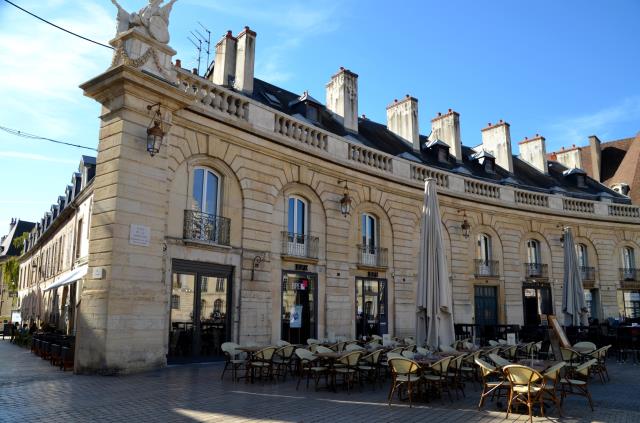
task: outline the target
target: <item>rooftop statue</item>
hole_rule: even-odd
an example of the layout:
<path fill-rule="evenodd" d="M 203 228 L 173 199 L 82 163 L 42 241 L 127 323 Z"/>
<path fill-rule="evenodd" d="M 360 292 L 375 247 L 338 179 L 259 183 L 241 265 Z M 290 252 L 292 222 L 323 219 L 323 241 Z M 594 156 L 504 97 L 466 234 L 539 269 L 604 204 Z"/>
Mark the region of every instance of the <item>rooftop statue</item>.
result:
<path fill-rule="evenodd" d="M 168 43 L 170 38 L 168 29 L 169 23 L 169 17 L 173 4 L 178 0 L 171 0 L 162 6 L 163 0 L 149 0 L 149 4 L 138 11 L 130 13 L 120 6 L 117 0 L 111 0 L 118 10 L 117 19 L 117 34 L 120 34 L 132 28 L 141 28 L 146 35 L 159 42 L 164 44 Z"/>

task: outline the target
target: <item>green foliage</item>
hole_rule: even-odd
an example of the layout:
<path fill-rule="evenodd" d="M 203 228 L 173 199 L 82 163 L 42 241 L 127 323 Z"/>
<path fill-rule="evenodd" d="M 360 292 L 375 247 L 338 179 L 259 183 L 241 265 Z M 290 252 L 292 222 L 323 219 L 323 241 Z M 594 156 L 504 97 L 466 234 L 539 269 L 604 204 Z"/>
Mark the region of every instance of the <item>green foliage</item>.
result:
<path fill-rule="evenodd" d="M 24 232 L 19 236 L 14 238 L 13 242 L 12 243 L 13 247 L 19 250 L 19 255 L 22 255 L 24 248 L 24 240 L 29 236 L 29 232 Z"/>
<path fill-rule="evenodd" d="M 2 265 L 3 281 L 7 286 L 9 291 L 17 291 L 18 287 L 19 267 L 19 263 L 16 257 L 11 257 Z"/>

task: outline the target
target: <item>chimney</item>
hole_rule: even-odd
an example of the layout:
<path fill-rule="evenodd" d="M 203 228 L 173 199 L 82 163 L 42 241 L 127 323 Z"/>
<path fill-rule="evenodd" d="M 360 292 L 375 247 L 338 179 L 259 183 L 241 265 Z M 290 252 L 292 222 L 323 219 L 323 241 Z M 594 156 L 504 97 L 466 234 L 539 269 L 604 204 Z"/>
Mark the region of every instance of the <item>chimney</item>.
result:
<path fill-rule="evenodd" d="M 490 122 L 487 127 L 482 130 L 482 140 L 483 148 L 492 154 L 496 159 L 496 163 L 510 173 L 513 173 L 513 165 L 510 134 L 510 124 L 501 120 L 493 126 Z"/>
<path fill-rule="evenodd" d="M 601 142 L 596 135 L 589 136 L 589 142 L 591 155 L 592 173 L 591 177 L 597 181 L 601 182 Z"/>
<path fill-rule="evenodd" d="M 412 97 L 407 94 L 403 100 L 398 101 L 397 99 L 387 107 L 387 128 L 405 140 L 412 145 L 414 150 L 420 151 L 420 146 L 418 120 L 418 100 Z"/>
<path fill-rule="evenodd" d="M 231 31 L 228 31 L 216 45 L 214 70 L 212 76 L 212 82 L 219 85 L 226 86 L 231 86 L 235 78 L 236 64 L 236 46 L 237 40 L 233 36 Z"/>
<path fill-rule="evenodd" d="M 332 76 L 330 82 L 326 84 L 326 108 L 343 118 L 343 124 L 345 129 L 358 132 L 358 96 L 357 81 L 358 75 L 340 66 L 340 70 Z"/>
<path fill-rule="evenodd" d="M 254 73 L 255 53 L 256 32 L 252 31 L 247 25 L 244 29 L 237 37 L 236 61 L 235 68 L 235 81 L 234 85 L 236 89 L 244 93 L 249 94 L 253 92 Z"/>
<path fill-rule="evenodd" d="M 544 174 L 548 174 L 547 158 L 545 144 L 545 138 L 537 134 L 536 136 L 530 139 L 525 137 L 525 139 L 519 143 L 520 158 Z"/>
<path fill-rule="evenodd" d="M 459 114 L 451 109 L 447 113 L 443 115 L 439 113 L 435 118 L 431 120 L 432 134 L 429 139 L 438 139 L 446 143 L 450 148 L 450 153 L 455 157 L 457 162 L 462 162 L 462 151 L 460 131 L 460 127 Z"/>

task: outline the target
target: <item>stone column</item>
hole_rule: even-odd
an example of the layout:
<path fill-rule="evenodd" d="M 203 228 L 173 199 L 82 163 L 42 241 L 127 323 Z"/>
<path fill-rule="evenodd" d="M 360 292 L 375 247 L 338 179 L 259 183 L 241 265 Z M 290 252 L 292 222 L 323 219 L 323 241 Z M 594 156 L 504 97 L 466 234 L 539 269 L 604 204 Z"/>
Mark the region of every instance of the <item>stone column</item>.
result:
<path fill-rule="evenodd" d="M 160 367 L 166 365 L 169 301 L 163 275 L 163 249 L 166 226 L 167 204 L 167 134 L 158 154 L 153 157 L 146 151 L 146 131 L 152 118 L 152 112 L 146 109 L 148 105 L 160 103 L 166 132 L 170 132 L 171 119 L 174 112 L 186 106 L 191 98 L 166 81 L 127 65 L 119 65 L 82 85 L 85 94 L 102 104 L 101 124 L 90 231 L 89 252 L 89 272 L 84 283 L 79 309 L 75 358 L 75 372 L 81 373 L 120 374 Z"/>

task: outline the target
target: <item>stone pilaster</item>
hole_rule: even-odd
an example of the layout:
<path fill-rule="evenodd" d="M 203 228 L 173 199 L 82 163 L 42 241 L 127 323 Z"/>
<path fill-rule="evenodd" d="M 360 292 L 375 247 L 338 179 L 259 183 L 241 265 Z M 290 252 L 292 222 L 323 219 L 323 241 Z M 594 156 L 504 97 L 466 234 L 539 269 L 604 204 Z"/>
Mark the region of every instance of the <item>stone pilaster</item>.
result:
<path fill-rule="evenodd" d="M 168 300 L 163 275 L 163 248 L 166 229 L 167 203 L 167 135 L 159 153 L 152 158 L 146 150 L 146 130 L 152 118 L 148 105 L 160 102 L 165 128 L 169 133 L 173 113 L 186 105 L 191 99 L 171 84 L 126 65 L 120 65 L 87 82 L 81 86 L 85 94 L 103 104 L 90 234 L 89 272 L 84 283 L 78 315 L 75 371 L 79 373 L 121 374 L 159 367 L 167 364 L 165 355 L 168 329 Z M 131 237 L 132 227 L 139 230 L 137 241 Z M 144 245 L 146 230 L 149 234 L 148 245 Z"/>

